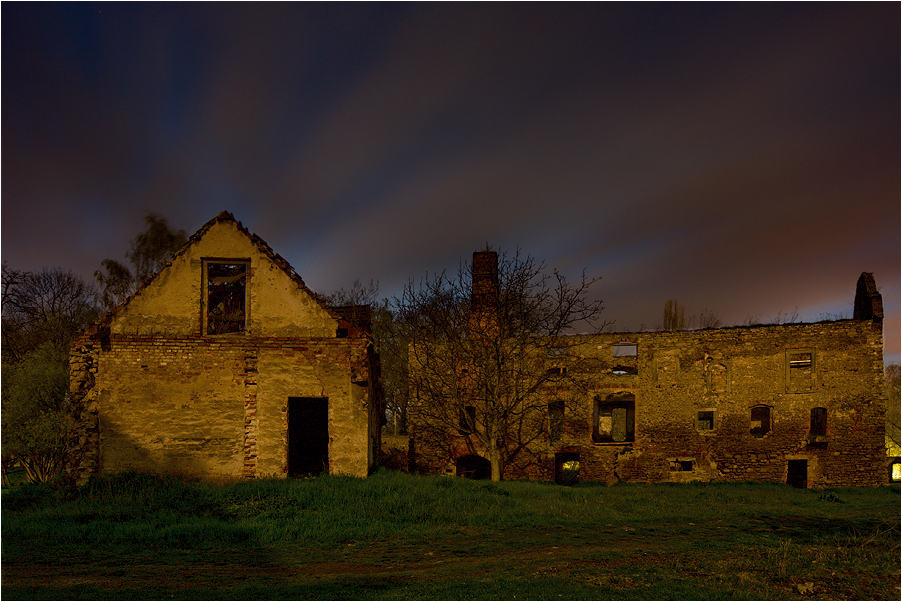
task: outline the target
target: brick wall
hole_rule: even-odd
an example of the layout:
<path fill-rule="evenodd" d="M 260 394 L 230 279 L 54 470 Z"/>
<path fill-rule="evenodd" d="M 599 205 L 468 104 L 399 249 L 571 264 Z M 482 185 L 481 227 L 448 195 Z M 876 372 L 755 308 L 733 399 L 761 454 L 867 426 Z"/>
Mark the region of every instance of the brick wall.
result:
<path fill-rule="evenodd" d="M 802 469 L 802 486 L 876 486 L 885 483 L 882 323 L 865 320 L 847 320 L 830 322 L 713 329 L 701 331 L 662 333 L 621 333 L 583 338 L 570 352 L 593 359 L 591 391 L 578 393 L 564 386 L 547 391 L 548 401 L 564 399 L 566 406 L 561 439 L 533 444 L 505 467 L 504 478 L 555 479 L 555 457 L 578 454 L 581 480 L 650 482 L 669 481 L 788 481 L 792 466 Z M 634 433 L 630 440 L 596 441 L 592 435 L 598 415 L 597 403 L 610 399 L 633 399 Z M 414 448 L 422 470 L 438 472 L 453 464 L 454 458 L 446 458 L 427 441 L 417 441 L 414 415 Z M 756 437 L 752 422 L 756 405 L 770 413 L 770 430 Z M 811 434 L 812 408 L 826 409 L 826 431 L 821 435 Z M 635 343 L 636 357 L 614 356 L 615 343 Z M 467 449 L 463 443 L 449 447 Z"/>

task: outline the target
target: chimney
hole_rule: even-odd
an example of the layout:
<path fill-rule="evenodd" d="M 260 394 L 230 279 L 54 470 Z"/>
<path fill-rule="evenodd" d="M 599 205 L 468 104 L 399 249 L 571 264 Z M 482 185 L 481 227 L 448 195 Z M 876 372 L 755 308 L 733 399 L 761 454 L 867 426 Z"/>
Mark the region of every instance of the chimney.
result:
<path fill-rule="evenodd" d="M 486 250 L 474 252 L 471 270 L 471 307 L 470 322 L 471 328 L 474 332 L 481 331 L 485 334 L 490 334 L 490 330 L 485 330 L 492 325 L 497 326 L 497 315 L 500 292 L 498 262 L 498 252 Z"/>
<path fill-rule="evenodd" d="M 854 307 L 853 320 L 871 320 L 877 322 L 882 322 L 884 316 L 882 302 L 882 296 L 877 290 L 874 278 L 873 273 L 863 272 L 859 278 L 857 283 Z"/>

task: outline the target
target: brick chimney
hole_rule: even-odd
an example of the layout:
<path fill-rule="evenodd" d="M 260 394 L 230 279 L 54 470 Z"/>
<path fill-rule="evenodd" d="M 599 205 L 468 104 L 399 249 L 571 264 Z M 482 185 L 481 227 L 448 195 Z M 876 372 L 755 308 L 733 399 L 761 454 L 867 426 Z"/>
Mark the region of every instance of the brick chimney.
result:
<path fill-rule="evenodd" d="M 487 327 L 492 324 L 497 325 L 497 316 L 500 291 L 498 263 L 498 254 L 494 251 L 487 250 L 474 252 L 471 270 L 471 313 L 470 322 L 472 331 L 480 331 L 488 335 Z"/>
<path fill-rule="evenodd" d="M 873 273 L 863 272 L 859 278 L 857 283 L 854 307 L 853 319 L 858 320 L 871 320 L 877 322 L 882 322 L 884 315 L 881 295 L 877 290 L 874 278 Z"/>

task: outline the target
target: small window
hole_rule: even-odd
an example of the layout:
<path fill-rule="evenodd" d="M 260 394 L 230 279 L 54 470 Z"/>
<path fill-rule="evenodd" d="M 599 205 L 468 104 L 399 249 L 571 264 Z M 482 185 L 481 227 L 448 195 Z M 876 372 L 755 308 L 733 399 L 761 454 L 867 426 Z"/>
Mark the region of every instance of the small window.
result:
<path fill-rule="evenodd" d="M 710 431 L 714 430 L 714 411 L 709 411 L 697 411 L 696 429 L 700 431 Z"/>
<path fill-rule="evenodd" d="M 547 357 L 552 358 L 561 358 L 566 356 L 569 348 L 562 346 L 553 346 L 547 348 L 546 353 Z"/>
<path fill-rule="evenodd" d="M 680 460 L 670 460 L 670 472 L 689 472 L 694 470 L 694 460 Z"/>
<path fill-rule="evenodd" d="M 811 409 L 810 429 L 809 436 L 826 436 L 827 424 L 827 412 L 826 408 L 820 407 L 816 407 Z"/>
<path fill-rule="evenodd" d="M 458 432 L 462 435 L 467 435 L 473 433 L 476 427 L 476 407 L 469 405 L 462 408 L 459 415 L 459 425 Z"/>
<path fill-rule="evenodd" d="M 246 288 L 248 268 L 247 262 L 219 261 L 206 263 L 206 333 L 211 335 L 244 332 L 246 327 Z"/>
<path fill-rule="evenodd" d="M 771 430 L 771 408 L 768 406 L 760 405 L 751 408 L 750 417 L 750 434 L 755 437 L 762 437 Z"/>
<path fill-rule="evenodd" d="M 638 353 L 638 344 L 630 342 L 623 342 L 619 343 L 615 343 L 612 347 L 613 357 L 637 357 Z"/>
<path fill-rule="evenodd" d="M 563 430 L 565 411 L 564 401 L 560 400 L 556 400 L 548 403 L 549 437 L 549 441 L 557 441 L 561 439 Z"/>
<path fill-rule="evenodd" d="M 617 396 L 610 396 L 604 401 L 596 398 L 593 415 L 593 429 L 592 438 L 594 442 L 621 442 L 634 440 L 634 409 L 635 399 L 632 394 Z"/>

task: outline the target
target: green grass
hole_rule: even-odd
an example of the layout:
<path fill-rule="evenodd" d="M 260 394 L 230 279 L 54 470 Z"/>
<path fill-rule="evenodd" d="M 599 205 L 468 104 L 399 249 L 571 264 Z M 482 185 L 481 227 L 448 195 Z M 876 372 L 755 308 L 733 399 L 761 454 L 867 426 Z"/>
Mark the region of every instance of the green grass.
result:
<path fill-rule="evenodd" d="M 495 483 L 381 471 L 367 479 L 331 476 L 310 480 L 253 480 L 221 485 L 141 474 L 127 474 L 98 478 L 78 490 L 30 484 L 4 491 L 2 501 L 2 598 L 7 599 L 515 599 L 791 599 L 815 596 L 833 599 L 899 599 L 899 487 L 810 491 L 774 484 L 579 485 L 570 487 L 524 482 Z"/>

